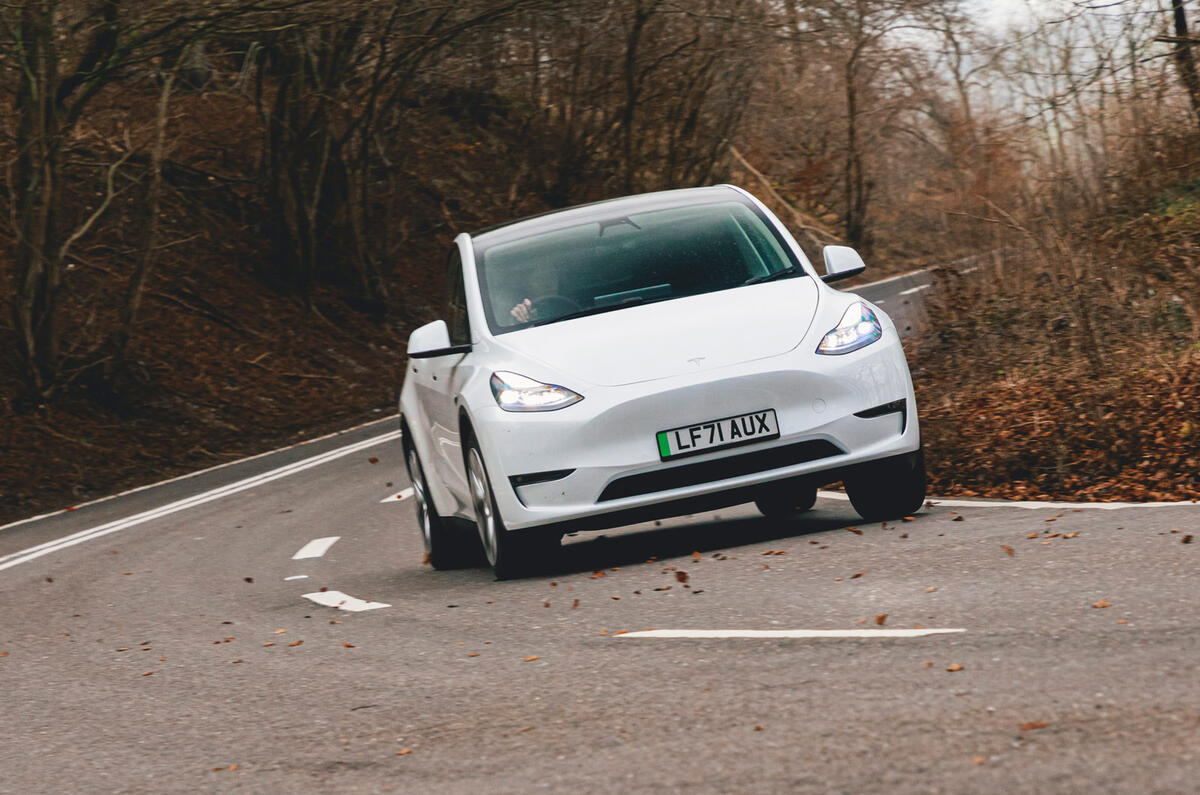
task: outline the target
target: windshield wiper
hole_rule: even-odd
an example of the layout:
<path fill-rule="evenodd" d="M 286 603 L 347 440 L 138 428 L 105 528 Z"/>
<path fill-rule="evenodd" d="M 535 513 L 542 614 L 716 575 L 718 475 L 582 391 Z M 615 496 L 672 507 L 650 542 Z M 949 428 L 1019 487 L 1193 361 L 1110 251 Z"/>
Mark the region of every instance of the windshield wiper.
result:
<path fill-rule="evenodd" d="M 635 305 L 647 303 L 646 299 L 639 297 L 632 297 L 620 303 L 589 307 L 551 318 L 533 322 L 531 326 L 539 326 L 551 323 L 623 309 Z"/>
<path fill-rule="evenodd" d="M 800 274 L 801 272 L 796 266 L 791 266 L 774 273 L 753 277 L 743 282 L 743 286 L 772 281 L 783 278 Z"/>

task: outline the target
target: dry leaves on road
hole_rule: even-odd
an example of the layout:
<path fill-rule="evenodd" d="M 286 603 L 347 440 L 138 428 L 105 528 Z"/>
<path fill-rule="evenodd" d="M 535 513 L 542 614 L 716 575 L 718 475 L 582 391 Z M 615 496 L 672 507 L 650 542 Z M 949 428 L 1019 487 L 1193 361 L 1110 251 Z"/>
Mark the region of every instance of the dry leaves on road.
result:
<path fill-rule="evenodd" d="M 297 640 L 288 644 L 289 647 L 295 647 L 303 644 L 303 640 Z"/>
<path fill-rule="evenodd" d="M 533 655 L 523 658 L 523 662 L 533 662 L 541 658 L 537 655 Z"/>
<path fill-rule="evenodd" d="M 888 616 L 888 613 L 882 613 L 875 616 L 875 624 L 881 626 L 884 624 Z"/>
<path fill-rule="evenodd" d="M 959 522 L 960 521 L 964 521 L 964 517 L 961 515 L 956 515 L 951 521 Z"/>
<path fill-rule="evenodd" d="M 1112 603 L 1107 600 L 1103 598 L 1097 602 L 1092 604 L 1092 607 L 1099 609 L 1111 607 Z"/>
<path fill-rule="evenodd" d="M 857 535 L 863 535 L 863 531 L 860 530 L 855 527 L 850 526 L 845 528 L 848 531 Z"/>
<path fill-rule="evenodd" d="M 946 669 L 949 672 L 959 672 L 964 670 L 964 666 L 960 664 L 955 663 L 948 666 Z"/>
<path fill-rule="evenodd" d="M 851 580 L 860 578 L 866 574 L 868 570 L 863 570 L 858 572 L 857 572 L 850 577 Z"/>
<path fill-rule="evenodd" d="M 1190 534 L 1186 534 L 1181 537 L 1181 543 L 1186 544 L 1190 544 L 1194 537 Z"/>
<path fill-rule="evenodd" d="M 1015 555 L 1013 548 L 1007 545 L 1001 545 L 1005 552 L 1009 557 L 1014 557 Z"/>
<path fill-rule="evenodd" d="M 986 761 L 986 757 L 981 754 L 973 756 L 970 760 L 971 765 L 983 765 Z"/>
<path fill-rule="evenodd" d="M 674 574 L 675 579 L 682 584 L 687 584 L 689 580 L 689 576 L 687 572 L 683 571 L 676 571 Z"/>
<path fill-rule="evenodd" d="M 404 756 L 412 754 L 412 750 L 408 748 L 402 748 L 395 753 L 399 756 Z"/>
<path fill-rule="evenodd" d="M 1019 727 L 1022 731 L 1028 731 L 1046 728 L 1049 724 L 1044 721 L 1031 721 L 1029 722 L 1021 723 Z"/>

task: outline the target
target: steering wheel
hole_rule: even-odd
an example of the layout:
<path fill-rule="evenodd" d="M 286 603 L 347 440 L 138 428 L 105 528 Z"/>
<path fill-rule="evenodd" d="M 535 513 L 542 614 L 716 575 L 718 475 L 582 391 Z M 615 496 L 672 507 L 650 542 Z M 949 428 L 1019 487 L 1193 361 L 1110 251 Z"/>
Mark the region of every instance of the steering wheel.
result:
<path fill-rule="evenodd" d="M 537 318 L 542 319 L 552 318 L 580 310 L 580 305 L 571 298 L 556 294 L 542 297 L 531 301 L 531 308 Z"/>

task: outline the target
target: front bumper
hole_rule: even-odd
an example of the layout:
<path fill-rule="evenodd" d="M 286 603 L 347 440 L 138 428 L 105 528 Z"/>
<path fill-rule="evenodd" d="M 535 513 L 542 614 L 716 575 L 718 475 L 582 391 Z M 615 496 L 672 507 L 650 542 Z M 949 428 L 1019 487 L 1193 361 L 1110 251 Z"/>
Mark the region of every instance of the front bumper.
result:
<path fill-rule="evenodd" d="M 907 365 L 898 339 L 891 335 L 878 343 L 845 356 L 821 356 L 798 349 L 776 357 L 691 375 L 621 386 L 581 389 L 586 399 L 561 411 L 517 414 L 499 410 L 489 396 L 471 404 L 485 407 L 472 416 L 504 523 L 513 530 L 556 524 L 586 527 L 622 523 L 618 517 L 650 516 L 658 505 L 670 516 L 669 505 L 716 505 L 753 499 L 754 488 L 781 479 L 834 473 L 859 463 L 918 450 L 920 443 L 916 407 Z M 659 430 L 767 408 L 776 410 L 781 437 L 769 441 L 662 463 L 654 436 Z M 903 401 L 884 413 L 870 410 Z"/>

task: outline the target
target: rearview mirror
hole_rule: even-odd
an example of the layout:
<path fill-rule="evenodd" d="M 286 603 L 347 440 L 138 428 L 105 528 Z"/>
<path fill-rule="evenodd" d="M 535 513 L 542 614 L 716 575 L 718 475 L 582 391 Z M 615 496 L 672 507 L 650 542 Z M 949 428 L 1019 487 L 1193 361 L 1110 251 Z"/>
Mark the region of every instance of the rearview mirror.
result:
<path fill-rule="evenodd" d="M 436 320 L 414 330 L 410 335 L 407 347 L 407 354 L 409 358 L 416 359 L 468 353 L 473 348 L 470 344 L 451 346 L 447 326 L 444 320 Z"/>
<path fill-rule="evenodd" d="M 851 277 L 863 272 L 866 267 L 861 257 L 855 249 L 845 246 L 826 246 L 823 250 L 823 257 L 827 274 L 821 277 L 824 282 L 829 283 Z"/>

